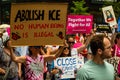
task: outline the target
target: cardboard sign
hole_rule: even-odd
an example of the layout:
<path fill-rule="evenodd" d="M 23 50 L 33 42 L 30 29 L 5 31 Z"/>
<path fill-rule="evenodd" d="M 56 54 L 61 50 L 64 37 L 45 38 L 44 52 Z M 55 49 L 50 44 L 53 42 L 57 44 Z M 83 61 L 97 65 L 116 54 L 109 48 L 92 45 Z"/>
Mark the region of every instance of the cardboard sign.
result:
<path fill-rule="evenodd" d="M 116 20 L 112 6 L 106 6 L 108 7 L 103 7 L 102 9 L 104 17 L 106 23 L 109 23 L 111 27 L 112 27 L 117 24 Z"/>
<path fill-rule="evenodd" d="M 68 15 L 67 26 L 67 34 L 71 34 L 82 33 L 90 33 L 90 32 L 92 28 L 93 16 L 91 15 Z"/>
<path fill-rule="evenodd" d="M 60 70 L 61 68 L 62 74 L 60 76 L 61 79 L 70 78 L 75 78 L 75 70 L 79 69 L 84 63 L 84 59 L 81 55 L 81 58 L 80 56 L 78 57 L 64 57 L 56 58 L 58 59 L 54 60 L 54 64 L 56 68 L 57 66 Z"/>
<path fill-rule="evenodd" d="M 29 46 L 38 45 L 62 45 L 65 36 L 66 20 L 67 10 L 68 4 L 66 3 L 16 3 L 11 5 L 11 18 L 10 22 L 11 28 L 11 32 L 10 37 L 12 41 L 12 45 L 18 46 L 23 45 L 31 45 Z"/>

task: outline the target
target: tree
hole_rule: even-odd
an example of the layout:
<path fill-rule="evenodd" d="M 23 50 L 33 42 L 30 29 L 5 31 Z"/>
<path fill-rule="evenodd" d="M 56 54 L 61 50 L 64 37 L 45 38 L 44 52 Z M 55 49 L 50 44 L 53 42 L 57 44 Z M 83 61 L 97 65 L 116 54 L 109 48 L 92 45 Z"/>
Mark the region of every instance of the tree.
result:
<path fill-rule="evenodd" d="M 90 13 L 87 12 L 88 8 L 88 7 L 85 6 L 86 2 L 83 0 L 79 1 L 71 1 L 73 2 L 73 6 L 71 6 L 70 10 L 72 11 L 69 13 L 76 14 L 81 14 L 85 15 Z"/>

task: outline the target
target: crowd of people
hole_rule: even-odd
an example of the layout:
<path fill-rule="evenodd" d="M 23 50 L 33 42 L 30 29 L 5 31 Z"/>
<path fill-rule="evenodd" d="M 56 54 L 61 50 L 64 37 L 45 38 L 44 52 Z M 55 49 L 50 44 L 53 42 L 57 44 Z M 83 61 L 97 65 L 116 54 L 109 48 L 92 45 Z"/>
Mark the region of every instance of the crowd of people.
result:
<path fill-rule="evenodd" d="M 113 64 L 109 63 L 106 59 L 109 59 L 115 56 L 120 57 L 120 33 L 115 33 L 110 36 L 103 33 L 97 34 L 95 34 L 92 30 L 90 34 L 81 34 L 77 33 L 76 35 L 67 35 L 63 43 L 63 46 L 54 45 L 56 46 L 50 45 L 30 46 L 25 47 L 26 50 L 23 50 L 24 54 L 23 56 L 22 50 L 20 51 L 23 47 L 14 47 L 10 44 L 12 43 L 9 37 L 4 37 L 5 38 L 3 42 L 3 34 L 5 32 L 0 32 L 0 80 L 47 80 L 46 77 L 49 73 L 49 80 L 120 80 L 119 78 L 120 76 L 120 62 L 118 62 L 118 64 L 117 68 L 116 70 Z M 72 77 L 68 76 L 67 78 L 63 78 L 61 77 L 64 73 L 65 74 L 61 67 L 59 67 L 55 65 L 55 61 L 57 58 L 74 57 L 75 57 L 75 59 L 82 57 L 81 56 L 85 59 L 83 59 L 84 64 L 82 66 L 76 67 L 77 68 L 73 70 L 74 74 L 74 76 Z M 115 74 L 115 69 L 116 71 L 116 73 Z M 68 66 L 67 62 L 66 63 Z"/>

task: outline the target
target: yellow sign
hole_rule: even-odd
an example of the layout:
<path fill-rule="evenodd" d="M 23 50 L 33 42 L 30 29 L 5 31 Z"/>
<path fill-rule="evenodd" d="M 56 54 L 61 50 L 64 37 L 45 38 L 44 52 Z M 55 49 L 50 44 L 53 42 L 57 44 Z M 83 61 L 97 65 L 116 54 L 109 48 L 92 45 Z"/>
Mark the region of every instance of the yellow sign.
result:
<path fill-rule="evenodd" d="M 31 46 L 46 45 L 62 45 L 65 37 L 66 26 L 67 10 L 68 4 L 66 3 L 16 3 L 15 5 L 15 3 L 11 5 L 11 21 L 10 19 L 11 32 L 10 37 L 12 41 L 12 45 L 15 46 L 27 45 Z"/>

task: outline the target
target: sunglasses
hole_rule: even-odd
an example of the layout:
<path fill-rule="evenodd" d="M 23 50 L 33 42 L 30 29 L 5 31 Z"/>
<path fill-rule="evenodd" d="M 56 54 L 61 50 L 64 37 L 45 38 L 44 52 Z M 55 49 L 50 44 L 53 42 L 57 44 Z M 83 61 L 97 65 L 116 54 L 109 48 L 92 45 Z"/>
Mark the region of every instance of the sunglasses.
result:
<path fill-rule="evenodd" d="M 68 44 L 74 44 L 76 42 L 68 42 Z"/>
<path fill-rule="evenodd" d="M 40 49 L 41 46 L 32 46 L 36 49 Z"/>

